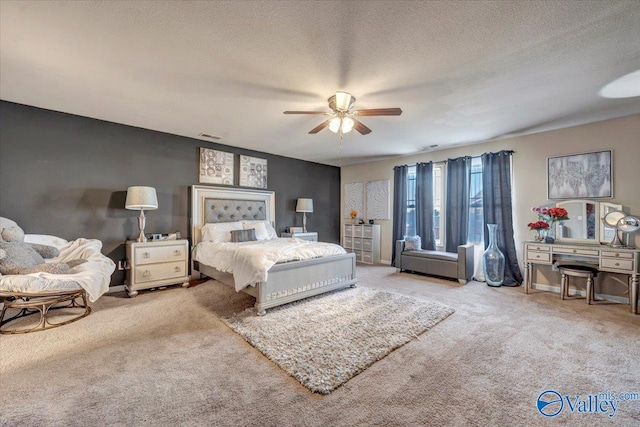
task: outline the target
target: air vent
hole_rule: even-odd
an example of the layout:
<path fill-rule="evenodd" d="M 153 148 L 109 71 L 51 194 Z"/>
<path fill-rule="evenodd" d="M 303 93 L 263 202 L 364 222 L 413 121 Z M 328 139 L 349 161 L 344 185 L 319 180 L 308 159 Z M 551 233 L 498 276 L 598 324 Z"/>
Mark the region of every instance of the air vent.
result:
<path fill-rule="evenodd" d="M 222 137 L 212 135 L 204 133 L 200 133 L 199 136 L 199 137 L 209 139 L 218 141 L 222 139 Z"/>

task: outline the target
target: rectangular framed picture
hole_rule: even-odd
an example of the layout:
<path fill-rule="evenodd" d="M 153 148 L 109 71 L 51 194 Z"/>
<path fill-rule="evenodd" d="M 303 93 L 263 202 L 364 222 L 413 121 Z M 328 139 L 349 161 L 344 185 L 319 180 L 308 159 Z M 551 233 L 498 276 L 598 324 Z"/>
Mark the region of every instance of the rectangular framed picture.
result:
<path fill-rule="evenodd" d="M 602 198 L 613 198 L 612 150 L 603 151 L 553 157 L 548 157 L 547 173 L 548 199 Z"/>
<path fill-rule="evenodd" d="M 204 148 L 200 148 L 199 175 L 199 183 L 234 185 L 234 154 L 217 150 Z"/>
<path fill-rule="evenodd" d="M 268 175 L 267 170 L 267 160 L 259 158 L 244 155 L 240 155 L 240 186 L 253 187 L 265 189 L 267 188 L 267 179 Z"/>

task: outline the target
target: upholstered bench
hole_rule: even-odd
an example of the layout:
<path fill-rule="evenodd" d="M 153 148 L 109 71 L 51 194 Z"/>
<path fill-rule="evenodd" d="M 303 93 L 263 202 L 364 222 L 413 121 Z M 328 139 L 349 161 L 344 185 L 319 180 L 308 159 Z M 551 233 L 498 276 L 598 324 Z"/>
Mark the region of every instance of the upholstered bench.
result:
<path fill-rule="evenodd" d="M 461 284 L 465 284 L 472 278 L 474 269 L 473 244 L 460 245 L 457 249 L 457 253 L 427 250 L 405 250 L 403 239 L 396 242 L 396 267 L 397 271 L 406 271 L 415 272 L 458 280 Z"/>

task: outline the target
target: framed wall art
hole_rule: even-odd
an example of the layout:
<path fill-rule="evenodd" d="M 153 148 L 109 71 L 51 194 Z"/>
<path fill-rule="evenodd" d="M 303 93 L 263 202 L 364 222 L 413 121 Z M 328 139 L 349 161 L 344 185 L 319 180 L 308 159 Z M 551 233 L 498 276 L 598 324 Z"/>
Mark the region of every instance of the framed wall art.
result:
<path fill-rule="evenodd" d="M 366 183 L 366 213 L 368 219 L 375 219 L 386 220 L 390 219 L 390 205 L 389 201 L 390 185 L 390 180 L 380 180 L 378 181 L 371 181 Z"/>
<path fill-rule="evenodd" d="M 267 188 L 267 160 L 259 158 L 244 155 L 240 155 L 240 186 L 253 187 L 265 189 Z"/>
<path fill-rule="evenodd" d="M 204 148 L 200 148 L 199 173 L 199 183 L 234 185 L 234 154 L 216 150 Z"/>
<path fill-rule="evenodd" d="M 351 218 L 349 213 L 353 210 L 357 212 L 357 218 L 364 218 L 364 185 L 362 182 L 345 184 L 344 185 L 344 203 L 343 218 Z"/>
<path fill-rule="evenodd" d="M 553 157 L 548 157 L 547 173 L 548 199 L 613 198 L 612 150 Z"/>

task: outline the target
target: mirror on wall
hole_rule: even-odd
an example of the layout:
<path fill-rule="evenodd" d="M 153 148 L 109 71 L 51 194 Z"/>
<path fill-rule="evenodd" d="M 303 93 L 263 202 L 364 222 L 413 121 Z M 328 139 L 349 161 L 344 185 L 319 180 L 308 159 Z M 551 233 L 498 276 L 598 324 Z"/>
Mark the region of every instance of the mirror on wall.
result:
<path fill-rule="evenodd" d="M 615 204 L 607 202 L 600 202 L 600 212 L 599 212 L 601 224 L 600 232 L 600 236 L 599 238 L 601 243 L 607 243 L 611 242 L 614 238 L 618 229 L 609 225 L 604 221 L 605 216 L 609 213 L 613 211 L 622 211 L 622 204 Z"/>
<path fill-rule="evenodd" d="M 556 240 L 571 242 L 596 243 L 600 243 L 600 218 L 599 203 L 591 200 L 568 200 L 556 203 L 556 207 L 561 207 L 567 210 L 569 219 L 567 220 L 558 222 L 556 226 Z"/>

